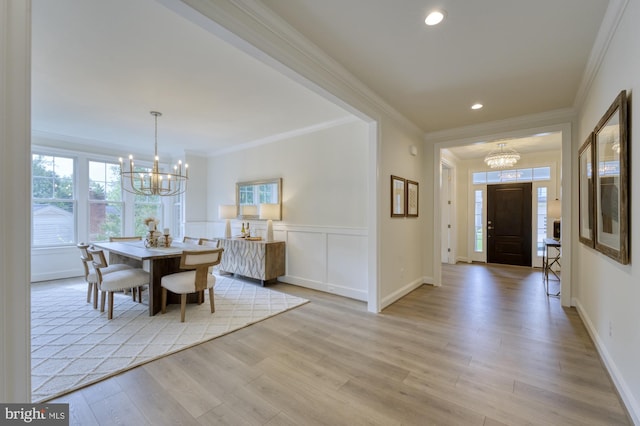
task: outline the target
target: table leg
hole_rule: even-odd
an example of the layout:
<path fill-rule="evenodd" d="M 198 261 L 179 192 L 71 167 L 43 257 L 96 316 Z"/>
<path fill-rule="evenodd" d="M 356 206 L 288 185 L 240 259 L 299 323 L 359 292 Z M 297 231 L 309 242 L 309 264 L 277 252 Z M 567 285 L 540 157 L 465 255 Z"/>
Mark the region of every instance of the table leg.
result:
<path fill-rule="evenodd" d="M 151 259 L 149 267 L 150 271 L 149 298 L 149 315 L 152 316 L 159 312 L 161 308 L 161 280 L 163 276 L 180 271 L 180 258 L 161 258 L 159 259 Z"/>

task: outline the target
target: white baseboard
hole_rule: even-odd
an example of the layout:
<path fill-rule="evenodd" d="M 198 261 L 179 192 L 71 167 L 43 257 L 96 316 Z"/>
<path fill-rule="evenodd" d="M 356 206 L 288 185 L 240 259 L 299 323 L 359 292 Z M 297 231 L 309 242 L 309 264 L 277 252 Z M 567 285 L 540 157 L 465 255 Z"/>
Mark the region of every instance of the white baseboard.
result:
<path fill-rule="evenodd" d="M 424 279 L 425 278 L 421 277 L 409 283 L 387 296 L 382 299 L 380 305 L 381 310 L 398 300 L 417 288 L 424 284 Z"/>
<path fill-rule="evenodd" d="M 366 302 L 368 297 L 367 290 L 359 290 L 343 286 L 330 283 L 325 283 L 288 275 L 278 278 L 281 282 L 299 286 L 337 295 L 354 299 Z"/>
<path fill-rule="evenodd" d="M 577 311 L 594 343 L 599 354 L 602 359 L 605 366 L 632 420 L 635 425 L 640 425 L 640 408 L 636 402 L 624 378 L 618 369 L 614 361 L 611 357 L 605 345 L 600 338 L 597 332 L 585 310 L 582 306 L 579 300 L 575 299 L 574 301 Z"/>
<path fill-rule="evenodd" d="M 68 270 L 61 270 L 53 272 L 47 272 L 41 273 L 31 274 L 31 282 L 37 282 L 55 280 L 60 279 L 64 279 L 74 277 L 83 277 L 84 272 L 80 270 L 70 269 Z"/>

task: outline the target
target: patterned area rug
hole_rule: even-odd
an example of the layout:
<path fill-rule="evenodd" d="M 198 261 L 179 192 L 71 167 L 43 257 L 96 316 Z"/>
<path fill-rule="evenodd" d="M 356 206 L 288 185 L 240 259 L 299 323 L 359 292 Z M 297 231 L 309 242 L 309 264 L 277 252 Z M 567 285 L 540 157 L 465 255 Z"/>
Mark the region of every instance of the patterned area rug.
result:
<path fill-rule="evenodd" d="M 180 322 L 180 304 L 168 305 L 166 314 L 158 314 L 152 317 L 148 316 L 148 305 L 133 302 L 130 295 L 116 294 L 114 298 L 114 318 L 109 322 L 105 314 L 93 309 L 92 304 L 86 303 L 86 283 L 64 282 L 58 284 L 32 285 L 32 402 L 41 402 L 101 380 L 136 366 L 231 332 L 304 304 L 308 300 L 271 290 L 241 279 L 228 276 L 218 276 L 215 288 L 215 313 L 211 315 L 207 294 L 203 305 L 188 304 L 185 323 Z"/>

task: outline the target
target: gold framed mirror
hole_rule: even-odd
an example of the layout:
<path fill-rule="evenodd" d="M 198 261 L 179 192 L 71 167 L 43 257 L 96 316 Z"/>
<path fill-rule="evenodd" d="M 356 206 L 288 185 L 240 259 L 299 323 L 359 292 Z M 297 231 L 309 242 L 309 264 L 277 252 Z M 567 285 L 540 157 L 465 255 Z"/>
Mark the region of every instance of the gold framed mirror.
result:
<path fill-rule="evenodd" d="M 236 183 L 236 203 L 238 210 L 238 218 L 246 220 L 255 220 L 259 219 L 259 208 L 260 204 L 279 204 L 279 214 L 277 220 L 282 220 L 282 178 L 269 179 L 240 182 Z"/>

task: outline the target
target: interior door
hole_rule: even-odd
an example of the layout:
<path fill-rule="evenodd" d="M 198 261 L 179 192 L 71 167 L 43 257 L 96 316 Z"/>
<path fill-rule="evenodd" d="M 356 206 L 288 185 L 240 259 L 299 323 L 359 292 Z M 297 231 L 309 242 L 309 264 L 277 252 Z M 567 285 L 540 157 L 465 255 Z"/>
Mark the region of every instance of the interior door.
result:
<path fill-rule="evenodd" d="M 499 184 L 487 186 L 487 262 L 513 265 L 532 266 L 532 183 Z"/>
<path fill-rule="evenodd" d="M 442 166 L 441 181 L 441 259 L 442 263 L 454 264 L 455 262 L 452 255 L 452 238 L 451 231 L 452 227 L 451 200 L 452 196 L 451 185 L 451 170 L 443 162 Z"/>

